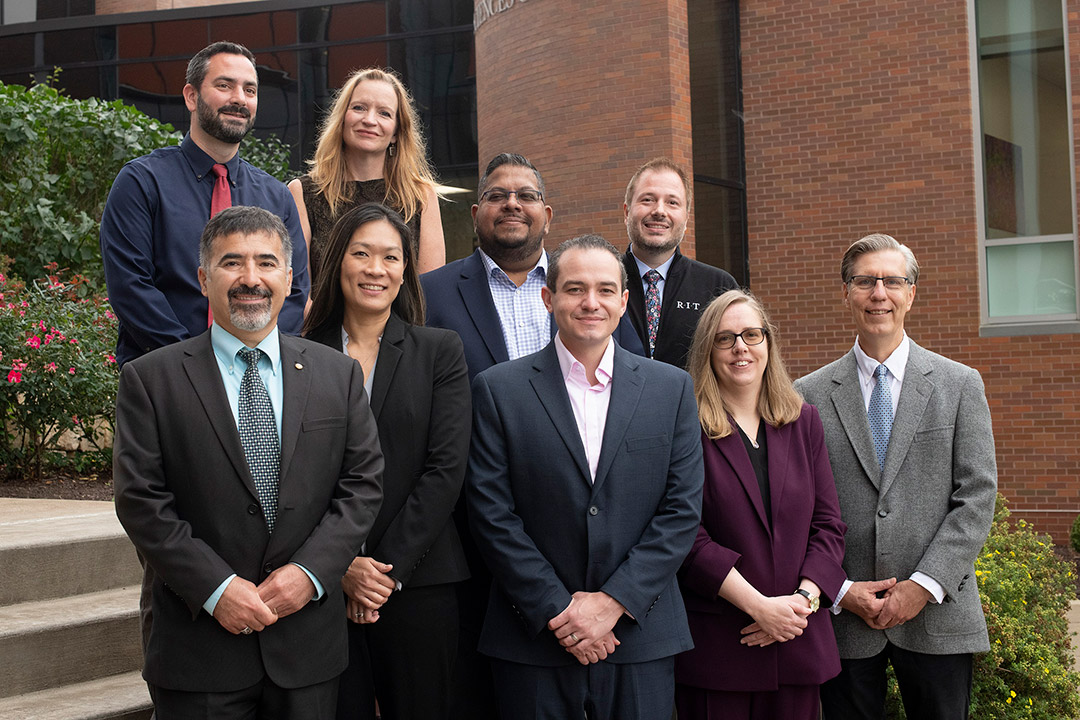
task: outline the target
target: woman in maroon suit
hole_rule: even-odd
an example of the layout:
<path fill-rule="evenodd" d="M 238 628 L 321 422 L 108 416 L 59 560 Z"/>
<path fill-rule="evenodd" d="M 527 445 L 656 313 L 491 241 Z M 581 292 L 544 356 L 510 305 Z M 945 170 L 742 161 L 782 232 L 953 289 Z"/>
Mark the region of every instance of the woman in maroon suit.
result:
<path fill-rule="evenodd" d="M 688 358 L 703 430 L 705 477 L 701 528 L 679 578 L 696 648 L 676 657 L 676 703 L 679 720 L 758 719 L 775 718 L 815 720 L 819 717 L 818 685 L 840 672 L 840 662 L 828 610 L 843 582 L 844 530 L 819 417 L 815 407 L 803 403 L 780 359 L 775 329 L 758 300 L 747 292 L 732 289 L 714 300 L 702 314 Z"/>

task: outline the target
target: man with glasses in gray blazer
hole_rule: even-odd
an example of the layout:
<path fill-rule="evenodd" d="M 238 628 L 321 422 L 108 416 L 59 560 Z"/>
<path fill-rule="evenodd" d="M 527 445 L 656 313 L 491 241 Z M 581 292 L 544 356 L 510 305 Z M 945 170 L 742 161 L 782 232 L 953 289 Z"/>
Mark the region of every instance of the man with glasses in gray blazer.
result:
<path fill-rule="evenodd" d="M 904 319 L 913 304 L 920 267 L 910 249 L 886 234 L 871 234 L 850 245 L 841 262 L 844 305 L 851 311 L 858 334 L 854 347 L 846 355 L 796 382 L 797 387 L 820 412 L 844 522 L 848 525 L 844 568 L 848 576 L 834 607 L 834 625 L 842 661 L 842 673 L 821 688 L 825 720 L 884 718 L 887 664 L 893 666 L 908 717 L 924 720 L 968 718 L 974 653 L 990 649 L 973 565 L 992 523 L 996 493 L 996 461 L 989 409 L 979 372 L 920 347 L 904 333 Z"/>

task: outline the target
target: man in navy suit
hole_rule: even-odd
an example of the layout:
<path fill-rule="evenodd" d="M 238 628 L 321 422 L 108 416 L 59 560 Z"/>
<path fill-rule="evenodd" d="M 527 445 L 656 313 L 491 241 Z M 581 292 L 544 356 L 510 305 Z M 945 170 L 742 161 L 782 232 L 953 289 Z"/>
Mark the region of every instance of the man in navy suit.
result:
<path fill-rule="evenodd" d="M 536 352 L 548 344 L 556 331 L 555 318 L 546 311 L 540 294 L 547 278 L 548 256 L 543 246 L 554 211 L 545 201 L 545 185 L 540 173 L 527 158 L 519 154 L 502 153 L 492 158 L 478 184 L 478 203 L 471 207 L 479 247 L 472 255 L 420 276 L 427 305 L 427 325 L 457 331 L 463 343 L 470 380 L 490 366 Z M 461 617 L 459 654 L 456 663 L 452 717 L 479 720 L 494 718 L 493 691 L 486 659 L 475 652 L 491 577 L 473 544 L 464 508 L 459 505 L 454 515 L 473 577 L 458 586 Z M 642 355 L 642 346 L 627 318 L 614 336 L 620 347 Z"/>
<path fill-rule="evenodd" d="M 490 161 L 478 184 L 478 203 L 471 207 L 479 248 L 471 255 L 424 274 L 421 279 L 427 305 L 427 325 L 456 330 L 463 341 L 470 378 L 494 364 L 533 353 L 547 345 L 556 330 L 556 318 L 548 315 L 540 298 L 549 263 L 544 244 L 554 212 L 545 200 L 545 187 L 541 174 L 526 157 L 518 154 L 501 153 Z M 622 347 L 638 354 L 645 353 L 628 319 L 618 329 L 615 338 Z"/>
<path fill-rule="evenodd" d="M 551 256 L 542 299 L 560 328 L 551 343 L 535 354 L 489 368 L 474 379 L 474 431 L 467 478 L 467 499 L 472 530 L 494 577 L 479 649 L 492 658 L 499 716 L 516 720 L 556 717 L 668 719 L 673 709 L 673 656 L 693 646 L 675 576 L 698 530 L 703 473 L 700 434 L 691 380 L 684 371 L 630 354 L 611 340 L 627 304 L 626 276 L 617 250 L 599 236 L 587 235 L 565 242 Z"/>

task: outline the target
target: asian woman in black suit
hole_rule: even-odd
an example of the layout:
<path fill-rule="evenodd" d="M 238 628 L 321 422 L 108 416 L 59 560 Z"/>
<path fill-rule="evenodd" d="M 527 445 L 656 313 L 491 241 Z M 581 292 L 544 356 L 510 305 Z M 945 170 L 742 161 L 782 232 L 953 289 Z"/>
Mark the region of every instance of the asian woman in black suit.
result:
<path fill-rule="evenodd" d="M 350 622 L 350 666 L 340 680 L 338 718 L 374 718 L 376 698 L 383 719 L 437 720 L 448 716 L 452 664 L 457 642 L 457 602 L 454 584 L 469 576 L 456 527 L 450 516 L 461 490 L 469 447 L 471 424 L 470 388 L 461 340 L 453 331 L 423 327 L 424 304 L 409 230 L 396 212 L 378 203 L 367 203 L 347 213 L 335 224 L 304 328 L 305 337 L 346 352 L 361 364 L 385 459 L 383 504 L 368 539 L 342 581 Z"/>

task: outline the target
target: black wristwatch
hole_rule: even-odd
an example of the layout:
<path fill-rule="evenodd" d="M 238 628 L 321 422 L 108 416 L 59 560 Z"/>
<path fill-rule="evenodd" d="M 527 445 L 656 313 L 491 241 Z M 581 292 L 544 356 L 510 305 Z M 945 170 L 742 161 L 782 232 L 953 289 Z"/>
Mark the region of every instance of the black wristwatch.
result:
<path fill-rule="evenodd" d="M 819 596 L 812 595 L 810 592 L 802 588 L 795 590 L 795 594 L 801 595 L 809 601 L 812 614 L 818 612 L 820 605 L 820 600 Z"/>

